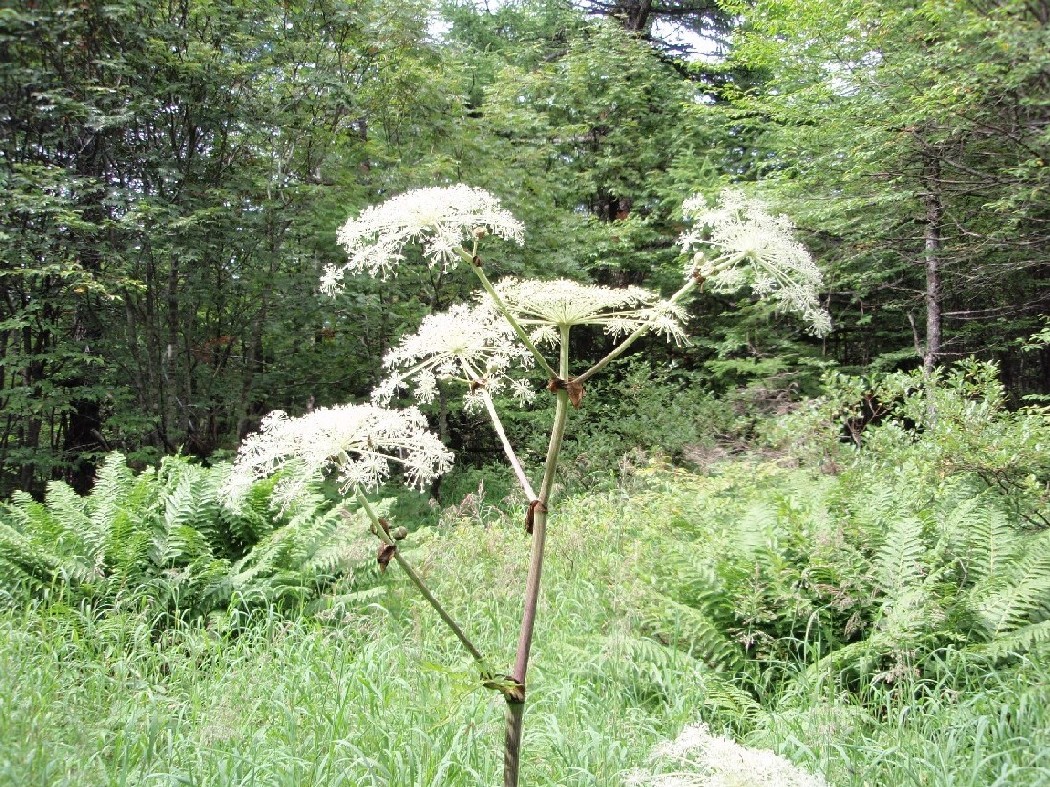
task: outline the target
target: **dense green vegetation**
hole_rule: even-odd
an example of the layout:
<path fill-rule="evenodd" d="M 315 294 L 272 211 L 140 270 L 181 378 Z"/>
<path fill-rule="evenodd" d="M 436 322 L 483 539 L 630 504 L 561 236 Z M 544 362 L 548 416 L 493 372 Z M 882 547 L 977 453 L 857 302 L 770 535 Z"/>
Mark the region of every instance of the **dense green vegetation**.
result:
<path fill-rule="evenodd" d="M 518 782 L 497 754 L 506 712 L 523 732 L 523 785 L 1050 785 L 1050 449 L 1049 205 L 1050 9 L 1046 2 L 694 0 L 284 0 L 38 0 L 0 9 L 0 784 L 225 784 L 470 785 Z M 632 353 L 604 362 L 618 339 L 586 318 L 562 326 L 545 373 L 507 373 L 535 401 L 515 404 L 490 370 L 456 369 L 472 401 L 449 379 L 420 381 L 418 428 L 433 428 L 432 468 L 455 467 L 412 492 L 411 446 L 383 453 L 370 431 L 322 458 L 330 470 L 367 455 L 381 488 L 369 498 L 360 479 L 299 481 L 306 451 L 264 417 L 272 409 L 319 419 L 306 450 L 333 439 L 327 405 L 364 402 L 388 374 L 419 375 L 418 357 L 384 367 L 382 358 L 429 318 L 472 298 L 473 280 L 408 248 L 395 280 L 347 274 L 337 295 L 319 293 L 321 271 L 346 261 L 335 231 L 351 215 L 413 189 L 461 183 L 481 188 L 527 230 L 524 242 L 460 250 L 486 288 L 519 277 L 675 294 L 672 331 L 623 322 Z M 825 276 L 817 297 L 834 322 L 826 335 L 769 302 L 790 286 L 720 288 L 718 277 L 753 252 L 713 259 L 683 197 L 714 197 L 730 184 L 790 214 Z M 407 562 L 486 658 L 471 659 L 412 583 Z M 526 574 L 540 611 L 524 645 L 516 627 Z M 693 58 L 667 26 L 697 33 L 718 56 Z M 230 465 L 239 444 L 256 446 L 246 482 Z M 380 404 L 406 405 L 407 383 Z M 243 441 L 263 424 L 275 440 Z M 504 419 L 492 430 L 481 401 Z"/>
<path fill-rule="evenodd" d="M 746 744 L 780 752 L 834 784 L 1045 784 L 1050 782 L 1050 730 L 1044 674 L 1050 633 L 1050 542 L 1045 531 L 1048 421 L 1044 411 L 1007 412 L 992 367 L 968 366 L 934 386 L 884 381 L 889 418 L 863 430 L 863 449 L 839 439 L 850 380 L 840 380 L 829 395 L 783 418 L 761 421 L 765 457 L 715 460 L 703 475 L 657 462 L 623 466 L 619 479 L 561 501 L 552 531 L 522 778 L 532 784 L 619 784 L 650 771 L 649 749 L 698 719 Z M 274 587 L 295 590 L 292 606 L 249 605 L 250 591 L 225 614 L 192 621 L 197 596 L 176 569 L 121 581 L 101 554 L 93 586 L 76 573 L 93 548 L 61 530 L 61 521 L 96 505 L 56 486 L 43 506 L 16 499 L 2 519 L 38 540 L 40 555 L 55 554 L 30 583 L 6 578 L 1 648 L 3 780 L 7 783 L 137 783 L 149 781 L 470 785 L 497 781 L 500 762 L 486 741 L 499 732 L 503 704 L 478 688 L 471 663 L 402 575 L 340 570 L 338 596 L 315 584 L 316 561 L 298 557 L 299 584 L 263 572 L 240 585 L 272 600 Z M 491 500 L 460 511 L 448 509 L 438 523 L 415 533 L 413 557 L 429 584 L 487 652 L 509 651 L 515 632 L 502 624 L 504 608 L 520 603 L 512 582 L 529 550 L 514 505 L 505 513 Z M 206 502 L 208 473 L 177 460 L 134 480 L 115 455 L 102 473 L 103 484 L 125 484 L 124 515 L 140 523 L 152 520 L 152 544 L 166 545 L 172 569 L 201 551 L 192 538 L 171 539 L 175 493 L 193 486 Z M 907 420 L 936 401 L 938 428 L 918 429 Z M 175 592 L 187 592 L 183 618 L 175 622 L 167 604 Z M 365 530 L 350 529 L 342 551 L 372 540 Z M 202 515 L 183 532 L 210 532 Z M 223 570 L 203 581 L 230 583 L 228 563 Z M 266 484 L 252 496 L 265 505 Z M 319 591 L 334 603 L 311 603 Z"/>
<path fill-rule="evenodd" d="M 750 3 L 516 0 L 481 11 L 475 3 L 306 0 L 282 3 L 46 0 L 0 8 L 0 250 L 0 491 L 42 494 L 47 481 L 59 478 L 86 492 L 102 454 L 118 449 L 140 464 L 178 451 L 203 458 L 232 447 L 274 407 L 294 412 L 366 395 L 379 376 L 379 358 L 407 328 L 467 294 L 457 278 L 420 272 L 383 287 L 364 277 L 336 301 L 316 293 L 319 270 L 342 257 L 333 233 L 348 214 L 408 188 L 462 181 L 494 192 L 530 230 L 527 246 L 501 261 L 497 274 L 564 276 L 615 285 L 641 284 L 670 292 L 678 285 L 675 245 L 683 196 L 699 190 L 712 194 L 726 181 L 752 182 L 793 216 L 829 276 L 824 298 L 834 314 L 835 331 L 818 344 L 761 305 L 723 296 L 694 305 L 699 337 L 672 360 L 722 391 L 757 379 L 771 390 L 814 390 L 814 364 L 840 364 L 853 373 L 947 363 L 973 353 L 999 362 L 1011 399 L 1050 390 L 1050 350 L 1021 351 L 1046 311 L 1047 167 L 1046 10 L 1043 3 Z M 722 42 L 722 61 L 688 60 L 664 41 L 659 23 L 679 22 Z M 481 465 L 493 456 L 475 456 L 470 427 L 448 402 L 440 412 L 450 443 Z M 580 338 L 579 354 L 599 357 L 603 340 Z M 669 353 L 654 342 L 647 354 L 657 366 Z"/>
<path fill-rule="evenodd" d="M 221 491 L 230 467 L 201 468 L 180 457 L 163 459 L 158 470 L 134 475 L 122 454 L 111 454 L 101 469 L 90 495 L 82 499 L 62 481 L 51 482 L 41 503 L 20 492 L 0 509 L 0 566 L 4 574 L 2 595 L 15 604 L 33 600 L 103 611 L 139 611 L 159 630 L 181 622 L 205 621 L 223 627 L 235 625 L 238 618 L 256 608 L 301 610 L 307 602 L 328 605 L 339 601 L 339 586 L 375 574 L 369 550 L 360 547 L 366 525 L 333 506 L 317 487 L 304 491 L 292 506 L 282 507 L 270 499 L 272 484 L 257 484 L 246 499 L 234 505 Z"/>

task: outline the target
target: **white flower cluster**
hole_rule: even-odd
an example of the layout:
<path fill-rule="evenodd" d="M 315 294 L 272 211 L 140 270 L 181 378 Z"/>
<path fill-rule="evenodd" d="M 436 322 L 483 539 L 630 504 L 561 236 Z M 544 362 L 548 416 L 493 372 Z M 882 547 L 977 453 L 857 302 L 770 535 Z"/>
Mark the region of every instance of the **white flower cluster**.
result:
<path fill-rule="evenodd" d="M 504 318 L 484 302 L 473 307 L 463 304 L 453 306 L 447 312 L 426 316 L 416 333 L 403 339 L 384 359 L 384 366 L 393 372 L 373 391 L 372 400 L 379 404 L 387 405 L 400 389 L 413 388 L 416 400 L 420 403 L 432 402 L 437 393 L 437 380 L 454 379 L 467 383 L 468 388 L 465 404 L 469 410 L 480 405 L 478 397 L 482 388 L 492 394 L 507 392 L 523 403 L 532 399 L 535 394 L 526 380 L 510 378 L 507 374 L 515 367 L 527 370 L 531 365 L 531 354 L 520 342 Z"/>
<path fill-rule="evenodd" d="M 831 330 L 830 317 L 820 304 L 817 292 L 823 276 L 806 249 L 794 239 L 794 228 L 787 216 L 772 216 L 760 202 L 748 199 L 740 190 L 726 189 L 721 195 L 718 203 L 710 207 L 702 196 L 696 195 L 685 201 L 683 211 L 686 218 L 694 220 L 694 228 L 681 236 L 680 243 L 685 253 L 698 249 L 685 270 L 686 277 L 702 277 L 705 287 L 717 292 L 734 292 L 748 285 L 760 297 L 772 297 L 786 309 L 800 313 L 816 335 L 824 335 Z"/>
<path fill-rule="evenodd" d="M 392 198 L 379 205 L 367 208 L 356 218 L 351 219 L 338 231 L 338 239 L 348 252 L 348 262 L 341 266 L 328 265 L 322 278 L 322 289 L 328 293 L 336 290 L 344 275 L 368 271 L 373 276 L 387 277 L 404 257 L 404 248 L 411 243 L 421 243 L 424 256 L 431 267 L 439 264 L 446 268 L 453 267 L 459 258 L 457 250 L 477 232 L 491 233 L 520 245 L 523 241 L 523 225 L 499 205 L 499 200 L 487 191 L 462 185 L 414 190 Z"/>
<path fill-rule="evenodd" d="M 687 315 L 685 309 L 676 303 L 661 299 L 659 295 L 639 287 L 629 287 L 617 289 L 565 280 L 542 281 L 507 279 L 496 285 L 496 292 L 525 329 L 530 331 L 533 342 L 557 345 L 560 341 L 560 329 L 580 325 L 597 325 L 613 336 L 627 335 L 641 329 L 653 332 L 681 344 L 685 338 L 683 323 Z"/>
<path fill-rule="evenodd" d="M 704 723 L 685 728 L 676 740 L 664 743 L 653 750 L 650 768 L 634 770 L 626 776 L 626 784 L 632 787 L 735 787 L 742 784 L 751 787 L 827 787 L 827 783 L 822 777 L 811 774 L 771 751 L 746 747 L 724 737 L 712 735 Z"/>
<path fill-rule="evenodd" d="M 370 405 L 344 405 L 331 408 L 321 408 L 295 419 L 280 411 L 273 411 L 263 420 L 260 431 L 246 438 L 241 446 L 226 488 L 227 495 L 235 499 L 241 497 L 256 479 L 264 478 L 279 470 L 285 471 L 274 490 L 274 499 L 285 505 L 293 502 L 310 480 L 324 474 L 335 474 L 344 494 L 359 486 L 374 489 L 387 478 L 392 461 L 401 464 L 410 483 L 419 486 L 451 468 L 452 455 L 428 429 L 425 417 L 415 408 L 393 411 Z"/>

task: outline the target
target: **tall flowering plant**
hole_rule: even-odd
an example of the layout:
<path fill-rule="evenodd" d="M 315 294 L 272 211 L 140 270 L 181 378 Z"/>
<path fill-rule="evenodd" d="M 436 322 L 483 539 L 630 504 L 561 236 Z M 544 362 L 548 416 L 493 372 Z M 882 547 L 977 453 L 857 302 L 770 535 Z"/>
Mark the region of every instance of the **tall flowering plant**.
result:
<path fill-rule="evenodd" d="M 649 332 L 679 343 L 686 339 L 686 299 L 705 288 L 723 293 L 749 288 L 757 297 L 772 298 L 780 307 L 800 314 L 814 334 L 826 333 L 831 323 L 817 298 L 821 274 L 804 248 L 793 238 L 792 224 L 736 191 L 726 191 L 714 205 L 697 196 L 686 201 L 682 211 L 694 226 L 679 239 L 686 261 L 681 287 L 669 299 L 639 287 L 614 289 L 569 281 L 489 280 L 479 249 L 492 235 L 522 245 L 524 227 L 488 192 L 461 185 L 412 191 L 368 209 L 342 226 L 338 238 L 347 251 L 347 263 L 326 269 L 321 287 L 336 292 L 350 275 L 367 274 L 387 279 L 414 258 L 446 271 L 464 264 L 481 284 L 473 301 L 425 318 L 416 334 L 405 337 L 383 359 L 388 375 L 373 392 L 371 403 L 319 410 L 297 419 L 276 412 L 242 445 L 231 481 L 231 494 L 249 485 L 253 479 L 282 470 L 277 493 L 289 501 L 308 478 L 326 472 L 338 475 L 344 493 L 353 495 L 372 521 L 382 566 L 395 560 L 479 665 L 483 685 L 501 693 L 506 701 L 504 787 L 517 786 L 528 668 L 539 597 L 552 491 L 570 409 L 581 406 L 586 382 Z M 500 675 L 434 596 L 397 547 L 404 528 L 391 529 L 374 511 L 366 495 L 387 477 L 392 464 L 401 465 L 409 482 L 420 485 L 449 469 L 452 457 L 431 432 L 417 409 L 389 410 L 390 403 L 404 391 L 421 403 L 433 401 L 440 380 L 461 385 L 467 407 L 485 411 L 529 503 L 524 518 L 531 542 L 517 650 L 509 674 Z M 493 394 L 503 394 L 524 403 L 544 389 L 555 399 L 550 438 L 538 489 L 534 486 L 503 429 Z M 611 352 L 581 370 L 570 356 L 570 332 L 585 326 L 597 326 L 616 341 Z M 405 255 L 409 245 L 419 246 L 421 256 Z"/>

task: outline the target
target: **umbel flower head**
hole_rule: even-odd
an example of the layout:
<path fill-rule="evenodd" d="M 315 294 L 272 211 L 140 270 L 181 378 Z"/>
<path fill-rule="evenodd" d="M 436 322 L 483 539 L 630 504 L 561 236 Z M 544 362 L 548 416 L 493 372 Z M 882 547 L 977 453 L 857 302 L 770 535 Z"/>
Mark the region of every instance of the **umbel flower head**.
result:
<path fill-rule="evenodd" d="M 686 317 L 686 311 L 677 304 L 663 299 L 657 294 L 639 287 L 611 288 L 565 280 L 544 281 L 507 279 L 498 283 L 494 289 L 523 327 L 532 332 L 531 338 L 538 343 L 557 344 L 560 340 L 560 329 L 581 325 L 597 325 L 613 336 L 629 334 L 641 329 L 653 332 L 680 343 L 685 339 L 685 332 L 682 324 Z"/>
<path fill-rule="evenodd" d="M 380 404 L 387 404 L 400 388 L 413 388 L 416 400 L 421 403 L 432 402 L 437 393 L 437 381 L 443 379 L 459 380 L 469 386 L 465 404 L 469 409 L 481 403 L 477 400 L 483 389 L 494 395 L 505 390 L 523 402 L 533 398 L 534 394 L 526 380 L 512 379 L 507 375 L 513 367 L 525 369 L 531 365 L 531 354 L 518 340 L 509 324 L 485 302 L 473 307 L 463 304 L 453 306 L 447 312 L 426 316 L 416 333 L 405 338 L 385 356 L 384 365 L 392 374 L 372 392 L 372 400 Z"/>
<path fill-rule="evenodd" d="M 392 198 L 379 205 L 367 208 L 356 218 L 351 218 L 338 232 L 338 240 L 346 250 L 349 259 L 345 265 L 327 267 L 322 278 L 322 290 L 333 292 L 346 274 L 367 272 L 374 276 L 388 277 L 404 257 L 405 246 L 418 242 L 429 266 L 453 267 L 459 258 L 457 250 L 478 233 L 490 233 L 519 244 L 523 243 L 523 225 L 501 207 L 498 199 L 487 191 L 462 185 L 414 190 Z"/>
<path fill-rule="evenodd" d="M 705 287 L 717 292 L 733 292 L 748 286 L 760 297 L 771 297 L 787 310 L 798 312 L 808 322 L 813 333 L 823 335 L 831 331 L 830 317 L 820 304 L 817 293 L 822 281 L 822 274 L 807 251 L 794 237 L 794 228 L 787 216 L 771 216 L 760 201 L 748 199 L 740 190 L 726 189 L 715 205 L 709 206 L 701 194 L 684 201 L 683 214 L 694 221 L 694 228 L 679 238 L 684 253 L 697 250 L 686 267 L 685 276 L 701 279 Z"/>
<path fill-rule="evenodd" d="M 374 489 L 389 476 L 391 461 L 401 465 L 409 482 L 420 487 L 434 477 L 451 469 L 452 455 L 428 429 L 425 417 L 415 408 L 395 411 L 371 405 L 344 405 L 331 408 L 321 408 L 295 419 L 280 411 L 274 411 L 264 418 L 260 431 L 248 437 L 241 445 L 226 491 L 233 498 L 241 497 L 254 480 L 268 476 L 279 470 L 285 471 L 274 490 L 274 499 L 286 505 L 294 501 L 310 480 L 322 475 L 335 475 L 344 494 L 357 486 Z"/>

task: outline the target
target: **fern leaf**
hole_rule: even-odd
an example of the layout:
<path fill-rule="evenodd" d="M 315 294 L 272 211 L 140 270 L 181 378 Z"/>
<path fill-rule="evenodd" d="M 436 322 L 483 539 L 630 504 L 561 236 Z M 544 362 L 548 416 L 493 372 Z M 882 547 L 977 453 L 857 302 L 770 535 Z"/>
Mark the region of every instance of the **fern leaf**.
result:
<path fill-rule="evenodd" d="M 760 712 L 761 706 L 752 695 L 720 675 L 711 671 L 704 662 L 685 652 L 652 639 L 620 636 L 609 639 L 603 659 L 603 665 L 607 665 L 609 659 L 621 665 L 636 679 L 648 680 L 661 687 L 671 685 L 676 681 L 686 680 L 702 686 L 705 697 L 705 707 L 726 712 L 737 719 L 751 719 Z"/>
<path fill-rule="evenodd" d="M 127 465 L 125 455 L 115 452 L 107 455 L 102 465 L 97 471 L 93 487 L 88 499 L 88 513 L 102 529 L 108 528 L 116 513 L 125 502 L 135 483 L 134 473 Z"/>
<path fill-rule="evenodd" d="M 900 490 L 893 485 L 885 482 L 876 482 L 864 487 L 861 499 L 854 501 L 855 509 L 853 513 L 853 518 L 862 529 L 877 536 L 885 532 L 888 523 L 898 518 L 899 514 L 901 497 Z"/>
<path fill-rule="evenodd" d="M 113 508 L 108 519 L 105 551 L 106 564 L 115 585 L 122 588 L 136 585 L 155 575 L 161 564 L 153 556 L 153 545 L 163 532 L 163 503 L 160 484 L 154 471 L 148 470 L 135 477 L 122 498 Z"/>
<path fill-rule="evenodd" d="M 90 515 L 87 499 L 81 497 L 69 486 L 62 482 L 52 481 L 47 486 L 45 502 L 49 514 L 59 529 L 57 550 L 83 565 L 84 579 L 101 574 L 104 562 L 105 534 L 105 525 Z"/>
<path fill-rule="evenodd" d="M 734 670 L 742 667 L 743 655 L 741 647 L 726 636 L 721 626 L 703 611 L 665 597 L 657 597 L 643 614 L 643 626 L 653 636 L 663 642 L 686 652 L 717 670 Z"/>
<path fill-rule="evenodd" d="M 997 583 L 998 587 L 983 597 L 977 597 L 977 607 L 988 629 L 993 635 L 1013 630 L 1030 623 L 1037 623 L 1050 618 L 1050 531 L 1045 531 L 1027 542 L 1024 551 L 1024 558 Z M 983 586 L 974 591 L 984 590 Z"/>
<path fill-rule="evenodd" d="M 971 652 L 996 658 L 1000 658 L 1029 652 L 1044 647 L 1050 646 L 1050 620 L 1044 620 L 1038 623 L 1027 625 L 999 635 L 989 643 L 984 643 L 968 648 Z"/>
<path fill-rule="evenodd" d="M 20 595 L 23 590 L 33 593 L 41 591 L 50 585 L 61 572 L 61 559 L 43 548 L 4 521 L 0 520 L 0 584 L 11 592 Z"/>
<path fill-rule="evenodd" d="M 968 572 L 979 582 L 993 578 L 1001 574 L 1016 559 L 1019 534 L 1006 515 L 1000 508 L 988 502 L 986 498 L 973 498 L 971 503 L 960 506 L 969 510 L 964 521 L 968 526 L 968 532 L 965 540 L 966 550 L 963 560 Z"/>
<path fill-rule="evenodd" d="M 230 531 L 240 545 L 246 549 L 256 544 L 274 531 L 276 520 L 271 502 L 273 488 L 279 477 L 275 475 L 254 483 L 243 501 L 236 504 L 226 500 L 225 509 L 229 518 Z"/>
<path fill-rule="evenodd" d="M 876 556 L 875 569 L 876 581 L 886 594 L 894 595 L 920 581 L 926 570 L 925 562 L 926 546 L 923 539 L 923 527 L 921 522 L 916 516 L 896 516 L 890 521 L 885 538 Z"/>
<path fill-rule="evenodd" d="M 84 540 L 81 530 L 86 527 L 84 513 L 77 502 L 82 500 L 66 485 L 54 482 L 48 486 L 49 499 L 55 501 L 54 511 L 47 504 L 35 502 L 27 493 L 15 492 L 6 511 L 8 525 L 20 534 L 30 552 L 25 558 L 40 565 L 49 564 L 52 568 L 52 575 L 44 581 L 71 583 L 89 582 L 96 577 L 94 548 Z"/>

